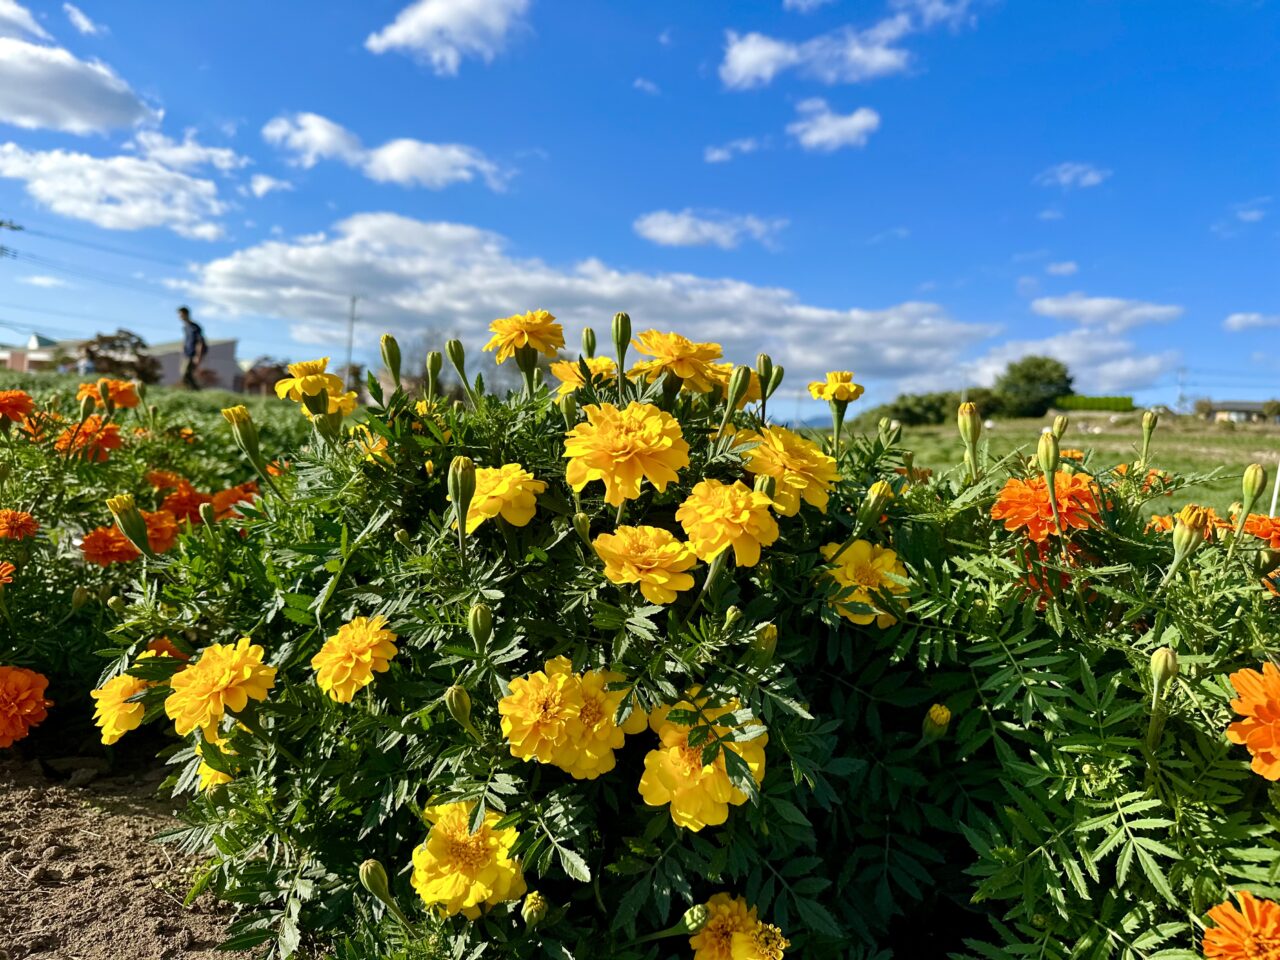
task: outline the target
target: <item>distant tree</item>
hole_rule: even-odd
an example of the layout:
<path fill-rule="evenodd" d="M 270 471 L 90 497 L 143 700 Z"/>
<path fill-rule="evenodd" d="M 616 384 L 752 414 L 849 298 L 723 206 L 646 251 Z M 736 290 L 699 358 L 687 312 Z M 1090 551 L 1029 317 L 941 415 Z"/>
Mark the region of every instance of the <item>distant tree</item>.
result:
<path fill-rule="evenodd" d="M 253 361 L 250 367 L 245 373 L 243 379 L 243 391 L 250 394 L 267 395 L 271 393 L 276 382 L 288 376 L 287 366 L 285 362 L 269 356 L 260 356 Z"/>
<path fill-rule="evenodd" d="M 1200 398 L 1195 401 L 1193 408 L 1195 415 L 1203 419 L 1208 419 L 1214 414 L 1214 404 L 1209 398 Z"/>
<path fill-rule="evenodd" d="M 136 379 L 149 384 L 157 383 L 160 377 L 161 369 L 160 362 L 146 353 L 147 344 L 140 336 L 123 329 L 119 329 L 113 334 L 100 334 L 83 344 L 81 349 L 91 362 L 97 374 L 124 379 Z"/>
<path fill-rule="evenodd" d="M 1007 416 L 1040 417 L 1046 413 L 1056 398 L 1073 394 L 1073 380 L 1064 364 L 1053 358 L 1041 356 L 1028 356 L 1010 363 L 994 385 L 994 391 L 1002 396 Z"/>
<path fill-rule="evenodd" d="M 1280 419 L 1280 399 L 1272 399 L 1264 402 L 1262 409 L 1264 418 L 1271 422 Z"/>

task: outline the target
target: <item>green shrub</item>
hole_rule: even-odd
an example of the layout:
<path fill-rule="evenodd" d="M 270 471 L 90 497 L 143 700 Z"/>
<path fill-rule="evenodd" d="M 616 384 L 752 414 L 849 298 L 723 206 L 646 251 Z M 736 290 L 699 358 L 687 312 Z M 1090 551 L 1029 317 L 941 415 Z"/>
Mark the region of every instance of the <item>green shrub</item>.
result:
<path fill-rule="evenodd" d="M 1131 412 L 1136 408 L 1132 396 L 1093 396 L 1069 395 L 1057 398 L 1054 402 L 1054 406 L 1064 410 L 1073 411 L 1096 411 Z"/>

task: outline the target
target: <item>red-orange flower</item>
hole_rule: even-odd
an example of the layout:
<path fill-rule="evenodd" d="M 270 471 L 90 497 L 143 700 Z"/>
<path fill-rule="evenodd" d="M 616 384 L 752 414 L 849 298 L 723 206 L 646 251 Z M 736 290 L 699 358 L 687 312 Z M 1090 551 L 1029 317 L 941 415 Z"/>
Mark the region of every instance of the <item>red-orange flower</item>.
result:
<path fill-rule="evenodd" d="M 256 481 L 249 481 L 220 492 L 213 494 L 211 499 L 215 512 L 215 518 L 219 521 L 241 516 L 235 509 L 236 504 L 244 502 L 250 502 L 259 494 L 259 488 Z"/>
<path fill-rule="evenodd" d="M 163 553 L 171 549 L 176 541 L 178 533 L 177 521 L 173 514 L 165 509 L 154 512 L 141 511 L 147 528 L 148 544 L 155 553 Z"/>
<path fill-rule="evenodd" d="M 85 561 L 104 567 L 115 563 L 125 563 L 138 559 L 141 554 L 116 526 L 112 524 L 94 529 L 86 533 L 81 542 L 81 548 Z"/>
<path fill-rule="evenodd" d="M 1247 891 L 1236 891 L 1239 910 L 1228 900 L 1209 910 L 1207 916 L 1216 925 L 1205 930 L 1202 946 L 1206 960 L 1280 960 L 1280 905 L 1273 901 L 1257 899 Z"/>
<path fill-rule="evenodd" d="M 55 450 L 62 453 L 73 451 L 84 456 L 87 460 L 99 462 L 107 460 L 109 455 L 108 451 L 121 447 L 123 442 L 117 424 L 103 421 L 98 415 L 91 415 L 80 425 L 67 427 L 55 442 Z"/>
<path fill-rule="evenodd" d="M 178 482 L 171 493 L 166 496 L 161 503 L 161 509 L 170 512 L 178 522 L 189 522 L 196 525 L 201 522 L 199 512 L 201 504 L 214 501 L 212 496 L 199 492 L 186 479 L 178 478 Z"/>
<path fill-rule="evenodd" d="M 17 568 L 11 563 L 6 561 L 0 561 L 0 586 L 13 583 L 13 575 Z"/>
<path fill-rule="evenodd" d="M 106 378 L 100 378 L 97 382 L 80 384 L 77 391 L 76 399 L 77 404 L 87 397 L 93 399 L 97 406 L 104 406 L 102 398 L 102 387 L 104 383 L 115 407 L 132 408 L 139 406 L 140 399 L 132 383 L 128 381 Z"/>
<path fill-rule="evenodd" d="M 1164 488 L 1173 480 L 1167 472 L 1153 468 L 1147 470 L 1141 486 L 1141 491 L 1145 493 L 1157 488 Z M 1127 477 L 1130 469 L 1130 463 L 1121 463 L 1112 469 L 1113 473 L 1121 477 Z M 1165 495 L 1171 495 L 1171 491 L 1167 491 Z"/>
<path fill-rule="evenodd" d="M 8 509 L 0 509 L 0 539 L 21 540 L 34 536 L 38 529 L 38 524 L 29 512 Z"/>
<path fill-rule="evenodd" d="M 1268 546 L 1272 549 L 1280 549 L 1280 517 L 1274 517 L 1258 514 L 1250 514 L 1246 519 L 1244 527 L 1245 532 L 1268 542 Z"/>
<path fill-rule="evenodd" d="M 1213 508 L 1187 504 L 1176 515 L 1153 515 L 1149 520 L 1147 529 L 1167 532 L 1173 529 L 1175 520 L 1181 519 L 1184 525 L 1191 527 L 1199 527 L 1206 541 L 1211 538 L 1215 530 L 1227 530 L 1234 529 L 1234 523 L 1217 515 Z"/>
<path fill-rule="evenodd" d="M 52 411 L 34 411 L 20 420 L 19 427 L 31 442 L 37 443 L 45 440 L 45 432 L 47 427 L 56 426 L 64 422 L 64 418 Z"/>
<path fill-rule="evenodd" d="M 191 655 L 180 650 L 168 637 L 160 636 L 149 641 L 146 649 L 154 653 L 158 656 L 167 656 L 182 660 L 189 660 Z"/>
<path fill-rule="evenodd" d="M 1239 697 L 1231 701 L 1231 708 L 1246 719 L 1230 724 L 1226 732 L 1227 739 L 1232 743 L 1245 745 L 1252 756 L 1251 768 L 1269 781 L 1280 781 L 1280 671 L 1272 662 L 1265 662 L 1261 672 L 1249 669 L 1238 671 L 1230 675 L 1230 680 Z"/>
<path fill-rule="evenodd" d="M 156 490 L 173 489 L 179 488 L 182 484 L 187 482 L 182 476 L 172 471 L 164 470 L 151 470 L 146 475 L 147 482 Z"/>
<path fill-rule="evenodd" d="M 5 390 L 0 392 L 0 420 L 22 421 L 34 411 L 34 402 L 31 396 L 22 390 Z"/>
<path fill-rule="evenodd" d="M 267 463 L 267 472 L 270 476 L 277 477 L 283 476 L 290 467 L 289 461 L 274 460 Z"/>
<path fill-rule="evenodd" d="M 1054 532 L 1053 514 L 1044 477 L 1038 475 L 1026 480 L 1010 478 L 998 495 L 991 513 L 993 519 L 1004 521 L 1005 528 L 1012 531 L 1025 527 L 1029 538 L 1036 543 L 1041 543 Z M 1055 475 L 1055 492 L 1063 533 L 1072 528 L 1086 528 L 1099 513 L 1095 485 L 1088 476 L 1071 474 L 1059 471 Z"/>
<path fill-rule="evenodd" d="M 47 677 L 25 668 L 0 665 L 0 748 L 10 747 L 16 741 L 25 738 L 31 728 L 47 718 L 47 708 L 54 703 L 44 697 L 48 682 Z"/>

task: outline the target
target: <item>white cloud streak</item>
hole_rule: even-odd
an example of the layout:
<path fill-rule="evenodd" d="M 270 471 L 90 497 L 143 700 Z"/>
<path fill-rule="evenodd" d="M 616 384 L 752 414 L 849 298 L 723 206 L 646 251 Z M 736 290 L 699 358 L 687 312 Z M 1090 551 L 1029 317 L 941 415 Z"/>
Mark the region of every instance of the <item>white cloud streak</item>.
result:
<path fill-rule="evenodd" d="M 453 76 L 457 74 L 464 58 L 471 56 L 490 63 L 504 48 L 509 35 L 521 24 L 529 6 L 529 0 L 417 0 L 401 10 L 393 22 L 366 39 L 365 47 L 376 55 L 390 51 L 406 52 L 428 65 L 439 76 Z"/>
<path fill-rule="evenodd" d="M 634 221 L 633 228 L 638 235 L 656 244 L 664 246 L 715 246 L 726 250 L 735 248 L 746 238 L 769 246 L 778 232 L 785 228 L 787 221 L 783 219 L 765 219 L 752 215 L 735 215 L 717 211 L 700 211 L 687 208 L 680 211 L 655 211 L 642 215 Z"/>
<path fill-rule="evenodd" d="M 1280 314 L 1264 314 L 1257 312 L 1236 312 L 1227 316 L 1223 322 L 1224 329 L 1234 332 L 1241 332 L 1260 329 L 1280 328 Z"/>
<path fill-rule="evenodd" d="M 1032 302 L 1032 310 L 1039 315 L 1057 319 L 1074 321 L 1084 327 L 1111 333 L 1118 333 L 1140 325 L 1171 322 L 1184 314 L 1184 308 L 1177 305 L 1165 305 L 1123 298 L 1088 296 L 1080 292 L 1073 292 L 1063 296 L 1039 298 Z"/>
<path fill-rule="evenodd" d="M 1112 175 L 1112 170 L 1103 169 L 1088 163 L 1076 162 L 1063 162 L 1050 167 L 1037 174 L 1033 182 L 1041 186 L 1060 188 L 1064 190 L 1076 188 L 1088 188 L 1098 186 Z"/>
<path fill-rule="evenodd" d="M 848 114 L 839 114 L 832 111 L 823 98 L 809 98 L 797 104 L 798 119 L 787 126 L 787 132 L 794 137 L 801 147 L 807 151 L 830 152 L 847 147 L 862 147 L 880 125 L 880 116 L 874 109 L 861 107 Z"/>
<path fill-rule="evenodd" d="M 91 19 L 78 7 L 66 1 L 62 8 L 72 26 L 82 35 L 95 36 L 106 32 L 106 28 L 96 23 Z"/>

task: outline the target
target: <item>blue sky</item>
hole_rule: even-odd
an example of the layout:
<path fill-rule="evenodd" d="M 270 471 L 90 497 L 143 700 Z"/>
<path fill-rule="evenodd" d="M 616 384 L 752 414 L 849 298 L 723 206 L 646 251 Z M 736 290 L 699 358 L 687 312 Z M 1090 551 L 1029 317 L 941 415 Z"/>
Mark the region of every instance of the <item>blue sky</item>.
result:
<path fill-rule="evenodd" d="M 627 308 L 637 323 L 724 342 L 729 358 L 748 361 L 763 346 L 788 367 L 791 390 L 828 367 L 855 370 L 875 401 L 901 391 L 987 382 L 1014 356 L 1046 352 L 1068 361 L 1083 392 L 1136 393 L 1142 402 L 1171 402 L 1179 395 L 1259 398 L 1280 394 L 1280 138 L 1279 5 L 1231 0 L 1174 3 L 1017 0 L 786 0 L 618 3 L 535 0 L 394 0 L 195 4 L 0 3 L 0 215 L 28 228 L 0 239 L 19 256 L 0 260 L 0 341 L 34 330 L 78 336 L 124 324 L 154 341 L 176 336 L 173 306 L 190 301 L 209 335 L 239 337 L 241 355 L 342 356 L 348 296 L 358 295 L 360 359 L 373 360 L 377 333 L 389 328 L 416 345 L 457 333 L 477 350 L 489 319 L 527 308 L 552 309 L 571 333 Z"/>

